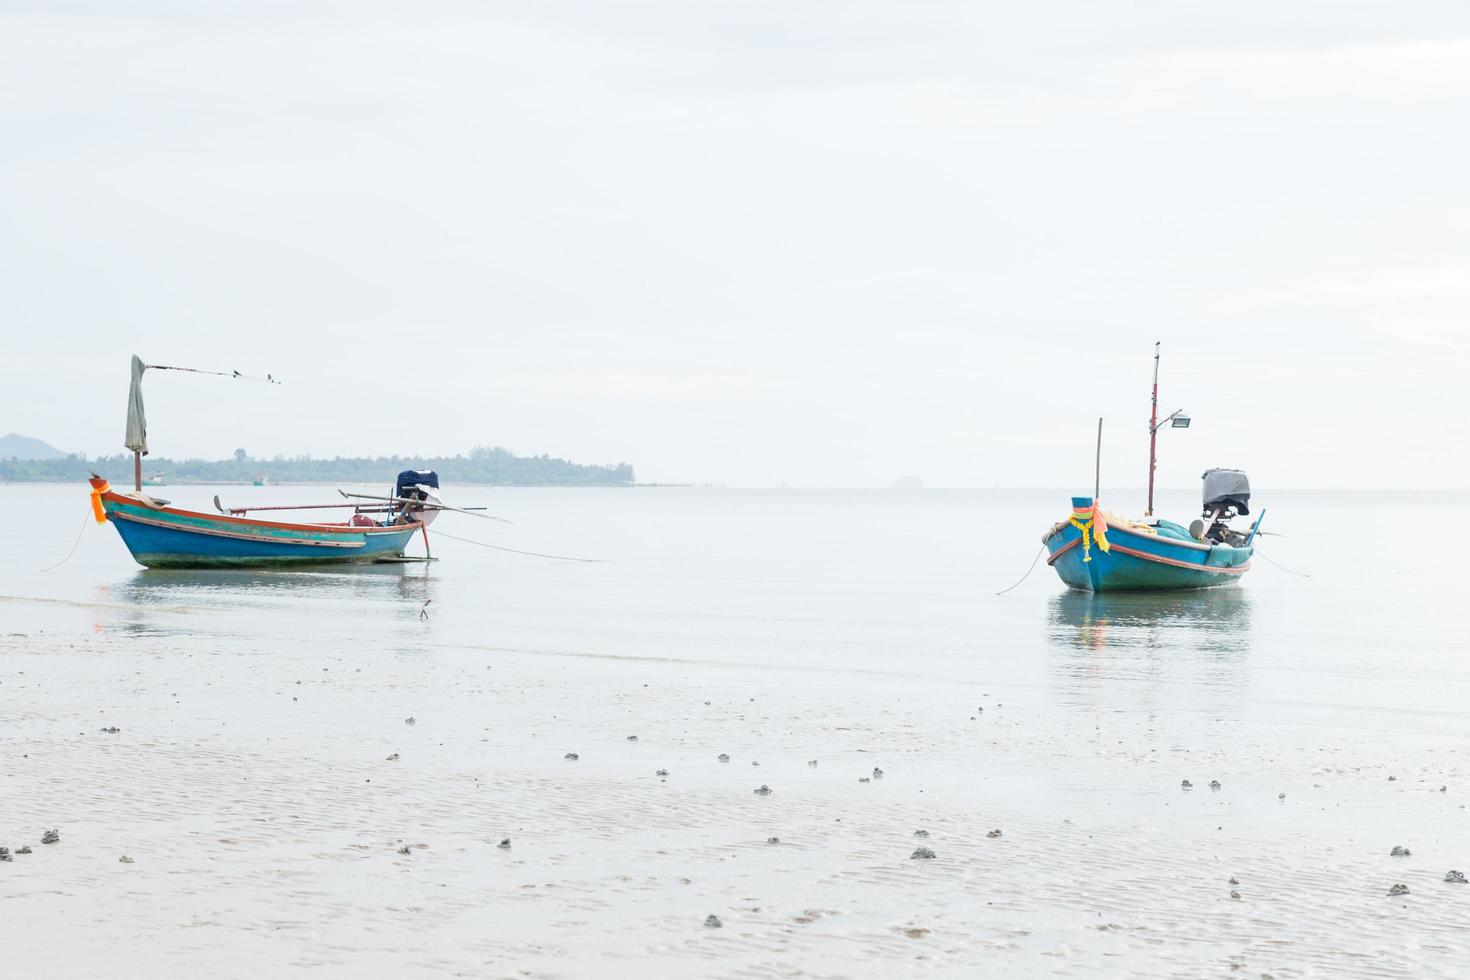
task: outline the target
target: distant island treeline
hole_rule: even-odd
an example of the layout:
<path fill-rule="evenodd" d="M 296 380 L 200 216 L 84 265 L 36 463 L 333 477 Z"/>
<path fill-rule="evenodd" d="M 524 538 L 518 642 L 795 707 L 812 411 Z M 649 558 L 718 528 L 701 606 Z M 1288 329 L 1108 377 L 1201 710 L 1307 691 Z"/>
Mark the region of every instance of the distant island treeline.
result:
<path fill-rule="evenodd" d="M 519 456 L 501 447 L 477 447 L 468 454 L 449 457 L 298 457 L 252 458 L 241 448 L 227 460 L 144 458 L 144 473 L 167 484 L 196 483 L 251 483 L 262 479 L 271 483 L 390 483 L 399 471 L 410 468 L 436 470 L 442 481 L 450 483 L 529 486 L 630 486 L 635 480 L 633 467 L 625 462 L 613 465 L 586 465 L 548 456 Z M 130 454 L 93 457 L 72 454 L 50 459 L 0 458 L 0 482 L 64 482 L 84 480 L 94 471 L 119 486 L 132 484 L 133 458 Z"/>

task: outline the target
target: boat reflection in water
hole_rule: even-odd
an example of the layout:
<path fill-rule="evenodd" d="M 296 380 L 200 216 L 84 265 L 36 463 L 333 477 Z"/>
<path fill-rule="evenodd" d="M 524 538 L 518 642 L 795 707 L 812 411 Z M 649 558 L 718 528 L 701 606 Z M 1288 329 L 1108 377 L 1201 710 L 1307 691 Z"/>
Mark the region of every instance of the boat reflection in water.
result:
<path fill-rule="evenodd" d="M 1251 602 L 1248 590 L 1235 588 L 1190 591 L 1094 593 L 1071 591 L 1054 596 L 1049 603 L 1048 624 L 1049 640 L 1053 646 L 1101 652 L 1176 651 L 1182 653 L 1247 653 L 1251 639 Z"/>
<path fill-rule="evenodd" d="M 336 569 L 328 568 L 313 571 L 232 569 L 210 570 L 167 569 L 139 570 L 131 579 L 101 587 L 94 598 L 103 611 L 93 623 L 94 630 L 156 635 L 267 636 L 276 632 L 291 635 L 321 630 L 323 613 L 332 612 L 331 622 L 351 622 L 367 631 L 388 629 L 401 624 L 417 625 L 426 602 L 435 597 L 438 583 L 429 565 L 364 565 Z"/>

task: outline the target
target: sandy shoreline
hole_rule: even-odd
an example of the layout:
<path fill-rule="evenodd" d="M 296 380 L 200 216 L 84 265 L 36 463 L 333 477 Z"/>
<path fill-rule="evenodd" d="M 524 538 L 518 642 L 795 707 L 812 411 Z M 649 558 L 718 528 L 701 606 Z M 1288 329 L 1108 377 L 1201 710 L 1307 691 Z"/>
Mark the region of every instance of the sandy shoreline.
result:
<path fill-rule="evenodd" d="M 62 635 L 7 637 L 0 836 L 35 851 L 0 867 L 8 958 L 30 976 L 266 976 L 316 969 L 324 976 L 581 976 L 612 972 L 657 976 L 864 976 L 905 971 L 955 976 L 980 970 L 1090 974 L 1454 975 L 1463 967 L 1469 889 L 1440 881 L 1465 844 L 1460 744 L 1418 746 L 1428 765 L 1403 766 L 1377 734 L 1333 735 L 1333 747 L 1302 751 L 1321 731 L 1278 732 L 1278 743 L 1190 751 L 1168 714 L 1084 711 L 1049 719 L 1036 690 L 856 672 L 409 645 L 314 655 L 178 636 Z M 62 842 L 42 847 L 38 835 L 54 825 Z M 1392 844 L 1412 845 L 1413 858 L 1389 858 Z M 921 843 L 937 852 L 933 861 L 909 858 Z M 1408 898 L 1385 897 L 1394 882 L 1410 885 Z"/>

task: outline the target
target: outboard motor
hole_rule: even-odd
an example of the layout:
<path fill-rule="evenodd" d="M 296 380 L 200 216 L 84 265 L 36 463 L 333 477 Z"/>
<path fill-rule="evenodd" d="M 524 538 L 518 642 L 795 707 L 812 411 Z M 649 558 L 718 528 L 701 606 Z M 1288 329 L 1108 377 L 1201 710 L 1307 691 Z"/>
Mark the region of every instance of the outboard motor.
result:
<path fill-rule="evenodd" d="M 422 508 L 422 503 L 439 504 L 437 492 L 439 488 L 439 480 L 436 471 L 405 470 L 399 473 L 396 480 L 394 496 L 403 500 L 413 500 L 421 503 L 401 503 L 396 506 L 403 508 L 398 516 L 411 520 L 421 521 L 426 525 L 432 522 L 439 512 L 437 508 Z"/>
<path fill-rule="evenodd" d="M 1236 515 L 1249 515 L 1248 506 L 1251 494 L 1247 475 L 1242 470 L 1223 468 L 1212 468 L 1203 473 L 1203 516 L 1209 523 L 1208 530 L 1204 531 L 1203 539 L 1238 547 L 1244 544 L 1247 536 L 1229 528 L 1227 522 Z"/>

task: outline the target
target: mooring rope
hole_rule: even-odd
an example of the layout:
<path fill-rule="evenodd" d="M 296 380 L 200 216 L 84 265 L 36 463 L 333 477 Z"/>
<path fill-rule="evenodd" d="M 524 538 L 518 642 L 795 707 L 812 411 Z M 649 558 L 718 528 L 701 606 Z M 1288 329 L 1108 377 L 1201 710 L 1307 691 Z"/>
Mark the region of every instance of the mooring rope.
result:
<path fill-rule="evenodd" d="M 245 375 L 235 369 L 229 372 L 207 370 L 176 366 L 156 365 L 144 365 L 145 369 L 176 371 L 224 377 L 239 380 L 279 385 L 283 383 L 273 377 L 270 373 L 263 377 Z"/>
<path fill-rule="evenodd" d="M 434 529 L 433 534 L 464 543 L 521 555 L 555 560 L 586 563 L 609 563 L 610 560 L 602 559 L 554 555 L 520 550 L 459 537 Z"/>
<path fill-rule="evenodd" d="M 1281 570 L 1298 577 L 1311 577 L 1310 574 L 1298 572 L 1276 562 L 1266 555 L 1257 547 L 1253 550 L 1253 555 L 1264 559 L 1269 563 Z"/>
<path fill-rule="evenodd" d="M 66 563 L 74 554 L 87 528 L 88 521 L 93 518 L 93 513 L 89 508 L 85 516 L 80 530 L 71 548 L 67 554 L 62 560 L 51 566 L 38 570 L 43 573 L 51 571 Z"/>
<path fill-rule="evenodd" d="M 1008 588 L 994 594 L 998 596 L 1002 595 L 1012 590 L 1024 582 L 1034 570 L 1041 555 L 1046 549 L 1045 543 L 1043 544 L 1027 571 L 1018 581 Z"/>

